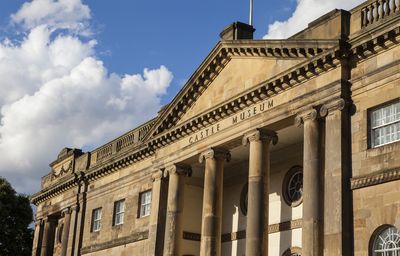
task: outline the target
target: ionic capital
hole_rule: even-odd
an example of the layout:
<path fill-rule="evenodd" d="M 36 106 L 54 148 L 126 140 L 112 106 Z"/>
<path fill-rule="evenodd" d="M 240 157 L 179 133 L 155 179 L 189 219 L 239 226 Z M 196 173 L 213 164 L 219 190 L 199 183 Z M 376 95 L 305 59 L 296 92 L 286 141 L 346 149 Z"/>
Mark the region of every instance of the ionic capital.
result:
<path fill-rule="evenodd" d="M 155 170 L 157 171 L 153 172 L 152 176 L 152 180 L 153 182 L 161 180 L 161 179 L 163 176 L 163 172 L 160 170 Z"/>
<path fill-rule="evenodd" d="M 296 117 L 295 118 L 295 124 L 296 126 L 300 126 L 304 124 L 305 122 L 310 121 L 314 121 L 317 119 L 318 115 L 318 111 L 315 109 L 311 109 L 298 113 Z"/>
<path fill-rule="evenodd" d="M 165 176 L 170 175 L 178 175 L 187 176 L 191 176 L 192 172 L 191 166 L 183 164 L 174 164 L 169 166 L 168 165 L 165 169 L 165 173 L 164 174 Z"/>
<path fill-rule="evenodd" d="M 64 209 L 61 211 L 61 216 L 64 217 L 68 214 L 71 214 L 72 212 L 72 211 L 71 207 L 68 207 Z"/>
<path fill-rule="evenodd" d="M 265 141 L 269 143 L 272 142 L 273 145 L 276 145 L 278 141 L 278 137 L 276 132 L 271 130 L 265 129 L 256 129 L 245 134 L 242 140 L 242 144 L 245 146 L 249 143 L 253 141 Z"/>
<path fill-rule="evenodd" d="M 229 162 L 231 158 L 231 155 L 229 151 L 225 149 L 221 148 L 212 148 L 200 154 L 199 161 L 201 163 L 207 159 L 214 158 L 214 159 L 225 160 Z"/>
<path fill-rule="evenodd" d="M 342 98 L 335 100 L 327 103 L 322 106 L 320 110 L 320 115 L 323 117 L 325 117 L 330 114 L 335 112 L 336 111 L 341 111 L 344 109 L 345 109 L 347 102 Z"/>

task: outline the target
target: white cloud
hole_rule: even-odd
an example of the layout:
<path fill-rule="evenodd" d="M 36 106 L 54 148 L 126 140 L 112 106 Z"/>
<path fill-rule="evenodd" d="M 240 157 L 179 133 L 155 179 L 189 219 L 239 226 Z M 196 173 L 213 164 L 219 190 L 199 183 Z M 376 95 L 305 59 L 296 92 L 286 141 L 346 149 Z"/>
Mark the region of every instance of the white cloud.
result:
<path fill-rule="evenodd" d="M 8 38 L 0 43 L 0 92 L 0 175 L 8 178 L 19 192 L 31 193 L 40 190 L 40 177 L 49 172 L 48 164 L 53 161 L 60 150 L 65 146 L 81 148 L 91 145 L 99 145 L 117 136 L 154 116 L 160 108 L 161 95 L 164 95 L 173 78 L 172 73 L 164 66 L 154 70 L 144 69 L 143 74 L 127 74 L 122 76 L 108 71 L 96 55 L 95 40 L 82 40 L 76 35 L 73 27 L 65 33 L 58 34 L 54 24 L 63 22 L 62 16 L 54 18 L 60 12 L 54 5 L 72 6 L 83 6 L 79 0 L 63 1 L 38 0 L 24 5 L 13 17 L 13 20 L 28 25 L 27 35 L 19 44 Z M 28 10 L 37 2 L 43 6 L 28 18 Z M 83 13 L 90 14 L 89 9 Z"/>
<path fill-rule="evenodd" d="M 87 27 L 86 21 L 91 18 L 89 7 L 81 2 L 81 0 L 35 0 L 33 1 L 24 3 L 20 10 L 11 16 L 12 22 L 22 24 L 26 29 L 31 29 L 41 25 L 45 25 L 52 28 L 61 29 L 59 28 L 79 31 L 84 31 Z"/>
<path fill-rule="evenodd" d="M 290 18 L 285 21 L 276 21 L 268 26 L 268 33 L 264 37 L 264 39 L 282 39 L 287 38 L 304 29 L 307 28 L 308 24 L 326 13 L 335 9 L 343 9 L 348 10 L 365 1 L 366 0 L 326 0 L 297 0 L 297 6 L 294 12 Z"/>

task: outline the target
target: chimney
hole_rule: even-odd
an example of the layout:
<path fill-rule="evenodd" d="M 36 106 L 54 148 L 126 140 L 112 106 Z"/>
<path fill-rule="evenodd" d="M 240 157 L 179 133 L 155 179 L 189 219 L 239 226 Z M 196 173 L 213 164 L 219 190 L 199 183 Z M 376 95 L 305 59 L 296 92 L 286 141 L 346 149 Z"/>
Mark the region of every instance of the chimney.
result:
<path fill-rule="evenodd" d="M 223 40 L 232 40 L 249 39 L 253 39 L 253 34 L 255 30 L 253 26 L 240 22 L 237 21 L 226 27 L 220 34 L 220 38 Z"/>

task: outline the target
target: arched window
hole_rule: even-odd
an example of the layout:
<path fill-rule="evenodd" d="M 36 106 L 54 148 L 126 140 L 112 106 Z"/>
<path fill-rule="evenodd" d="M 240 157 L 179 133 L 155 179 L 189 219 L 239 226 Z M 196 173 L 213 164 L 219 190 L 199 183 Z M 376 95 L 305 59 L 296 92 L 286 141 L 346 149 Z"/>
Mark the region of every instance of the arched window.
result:
<path fill-rule="evenodd" d="M 400 230 L 395 227 L 391 225 L 383 225 L 376 230 L 371 238 L 370 247 L 370 256 L 400 256 Z"/>

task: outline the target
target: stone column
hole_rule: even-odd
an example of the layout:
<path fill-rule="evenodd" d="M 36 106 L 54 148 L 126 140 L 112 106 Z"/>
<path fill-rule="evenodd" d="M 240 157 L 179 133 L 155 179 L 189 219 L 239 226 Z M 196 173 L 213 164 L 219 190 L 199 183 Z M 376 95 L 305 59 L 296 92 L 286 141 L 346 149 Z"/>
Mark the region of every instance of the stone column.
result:
<path fill-rule="evenodd" d="M 200 256 L 217 256 L 221 255 L 221 232 L 223 189 L 223 178 L 224 162 L 230 160 L 230 152 L 224 149 L 212 148 L 202 153 L 199 159 L 201 164 L 205 160 L 204 190 L 203 198 L 202 224 L 201 235 Z"/>
<path fill-rule="evenodd" d="M 73 255 L 73 252 L 75 247 L 76 221 L 79 209 L 78 205 L 73 205 L 75 206 L 70 207 L 70 212 L 71 210 L 70 216 L 70 220 L 72 220 L 72 224 L 71 222 L 70 225 L 68 237 L 67 251 L 67 255 Z"/>
<path fill-rule="evenodd" d="M 149 255 L 154 256 L 162 254 L 162 248 L 160 248 L 162 244 L 164 236 L 159 232 L 160 228 L 160 217 L 163 213 L 161 211 L 160 206 L 162 202 L 161 196 L 162 184 L 163 172 L 160 170 L 156 170 L 152 176 L 153 183 L 152 190 L 152 195 L 151 210 L 149 222 Z"/>
<path fill-rule="evenodd" d="M 34 235 L 32 251 L 32 256 L 40 256 L 40 252 L 42 240 L 43 230 L 43 224 L 41 219 L 40 219 L 35 222 L 35 224 Z"/>
<path fill-rule="evenodd" d="M 44 223 L 43 236 L 41 250 L 41 256 L 48 256 L 52 255 L 53 248 L 54 244 L 53 245 L 54 239 L 54 229 L 55 219 L 53 219 L 50 217 L 46 217 L 43 219 Z"/>
<path fill-rule="evenodd" d="M 352 196 L 350 188 L 351 168 L 351 156 L 350 117 L 347 105 L 344 99 L 338 99 L 322 106 L 321 111 L 321 116 L 326 117 L 325 122 L 326 129 L 325 132 L 325 153 L 324 176 L 324 211 L 323 215 L 324 223 L 324 232 L 323 236 L 324 240 L 323 256 L 352 255 L 353 251 L 352 244 L 353 244 L 352 229 Z"/>
<path fill-rule="evenodd" d="M 277 141 L 277 134 L 273 131 L 262 129 L 257 129 L 257 130 L 246 133 L 243 138 L 243 145 L 250 144 L 249 157 L 248 195 L 248 205 L 246 229 L 246 255 L 251 256 L 255 256 L 268 255 L 268 240 L 269 196 L 269 184 L 270 158 L 269 147 L 271 142 L 276 145 Z"/>
<path fill-rule="evenodd" d="M 63 210 L 62 215 L 64 217 L 64 221 L 62 233 L 61 242 L 61 256 L 65 256 L 67 255 L 67 251 L 69 238 L 70 225 L 71 219 L 71 208 L 66 208 L 68 209 Z"/>
<path fill-rule="evenodd" d="M 167 212 L 165 235 L 164 251 L 164 255 L 170 256 L 179 255 L 179 246 L 180 246 L 179 242 L 182 237 L 182 217 L 183 209 L 184 187 L 184 177 L 191 175 L 191 170 L 190 166 L 182 165 L 178 165 L 174 164 L 176 165 L 168 166 L 166 169 L 165 175 L 169 175 L 168 201 Z"/>
<path fill-rule="evenodd" d="M 304 125 L 303 158 L 303 200 L 302 233 L 302 254 L 312 256 L 320 256 L 321 254 L 319 242 L 320 238 L 319 234 L 320 232 L 320 191 L 320 168 L 319 153 L 320 155 L 319 146 L 319 124 L 317 119 L 318 113 L 314 108 L 299 114 L 296 118 L 296 124 L 299 126 L 303 124 Z"/>

